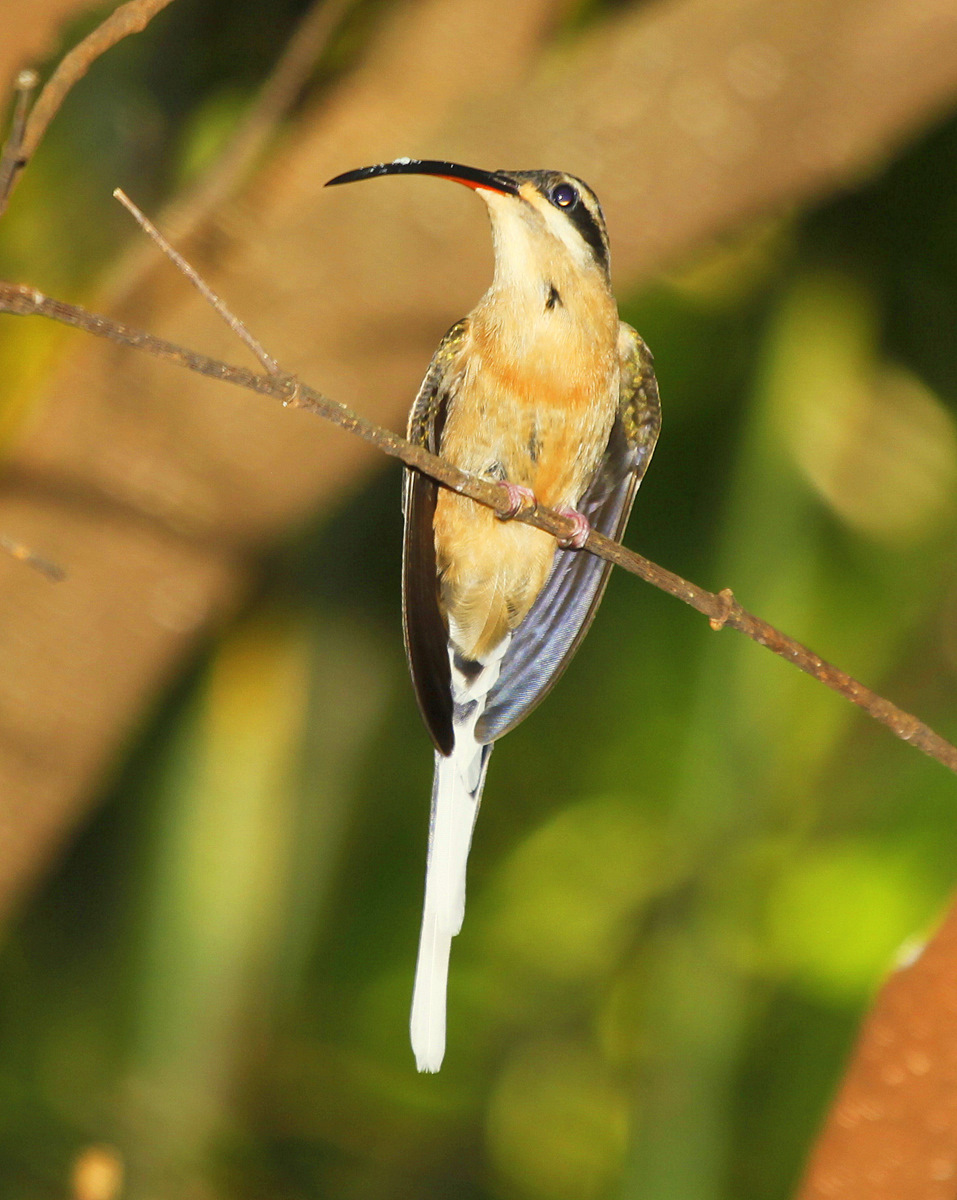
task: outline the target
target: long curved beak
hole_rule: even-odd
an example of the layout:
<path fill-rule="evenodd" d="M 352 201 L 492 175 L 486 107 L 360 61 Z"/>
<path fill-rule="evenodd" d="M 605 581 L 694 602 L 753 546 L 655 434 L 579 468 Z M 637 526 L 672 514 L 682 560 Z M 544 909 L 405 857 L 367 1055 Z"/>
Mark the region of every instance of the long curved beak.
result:
<path fill-rule="evenodd" d="M 352 182 L 384 175 L 403 174 L 430 175 L 450 180 L 477 190 L 483 189 L 505 194 L 518 195 L 518 185 L 507 172 L 490 172 L 446 161 L 401 158 L 389 163 L 378 164 L 345 172 L 328 181 L 325 186 L 329 186 Z"/>

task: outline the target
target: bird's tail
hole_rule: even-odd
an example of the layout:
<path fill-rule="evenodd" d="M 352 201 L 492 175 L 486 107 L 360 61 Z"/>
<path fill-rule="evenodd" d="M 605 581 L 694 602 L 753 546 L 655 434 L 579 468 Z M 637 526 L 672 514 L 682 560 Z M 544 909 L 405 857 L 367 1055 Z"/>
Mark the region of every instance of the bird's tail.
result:
<path fill-rule="evenodd" d="M 459 932 L 465 914 L 466 868 L 475 820 L 481 800 L 491 745 L 477 742 L 474 728 L 484 709 L 487 695 L 497 679 L 508 637 L 480 669 L 465 670 L 452 655 L 453 719 L 454 746 L 450 756 L 435 753 L 435 760 L 424 907 L 414 985 L 410 1027 L 412 1046 L 419 1071 L 438 1072 L 445 1050 L 446 996 L 451 939 Z"/>

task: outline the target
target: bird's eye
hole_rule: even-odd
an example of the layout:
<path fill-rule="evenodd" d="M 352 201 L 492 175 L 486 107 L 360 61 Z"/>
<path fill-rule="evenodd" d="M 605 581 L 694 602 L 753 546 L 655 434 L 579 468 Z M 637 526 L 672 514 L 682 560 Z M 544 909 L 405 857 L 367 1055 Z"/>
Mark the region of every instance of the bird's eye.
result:
<path fill-rule="evenodd" d="M 575 188 L 566 183 L 561 183 L 554 188 L 551 193 L 551 200 L 558 206 L 564 208 L 570 208 L 578 199 L 578 194 Z"/>

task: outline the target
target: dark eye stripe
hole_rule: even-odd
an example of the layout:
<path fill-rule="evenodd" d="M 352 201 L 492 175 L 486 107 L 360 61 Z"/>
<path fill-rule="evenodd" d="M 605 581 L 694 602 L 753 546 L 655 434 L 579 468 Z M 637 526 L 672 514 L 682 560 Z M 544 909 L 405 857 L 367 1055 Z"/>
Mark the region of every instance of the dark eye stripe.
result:
<path fill-rule="evenodd" d="M 609 267 L 609 257 L 608 246 L 602 229 L 584 203 L 580 202 L 564 210 L 583 238 L 592 250 L 598 263 L 607 271 Z"/>
<path fill-rule="evenodd" d="M 593 254 L 597 265 L 607 274 L 609 270 L 609 251 L 602 213 L 596 197 L 587 184 L 577 178 L 558 171 L 534 170 L 510 173 L 518 186 L 529 181 L 541 197 L 560 211 L 573 223 Z M 574 202 L 567 206 L 557 204 L 555 193 L 560 187 L 567 187 L 575 192 Z"/>

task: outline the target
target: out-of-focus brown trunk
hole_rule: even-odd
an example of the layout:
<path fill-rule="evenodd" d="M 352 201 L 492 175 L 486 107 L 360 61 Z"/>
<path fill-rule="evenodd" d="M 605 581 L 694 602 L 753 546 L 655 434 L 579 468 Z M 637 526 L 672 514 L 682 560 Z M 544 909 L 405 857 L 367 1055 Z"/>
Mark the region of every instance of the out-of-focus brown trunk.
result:
<path fill-rule="evenodd" d="M 795 1200 L 951 1200 L 957 1193 L 957 907 L 953 907 L 933 939 L 913 962 L 894 973 L 883 987 L 869 1015 Z"/>

